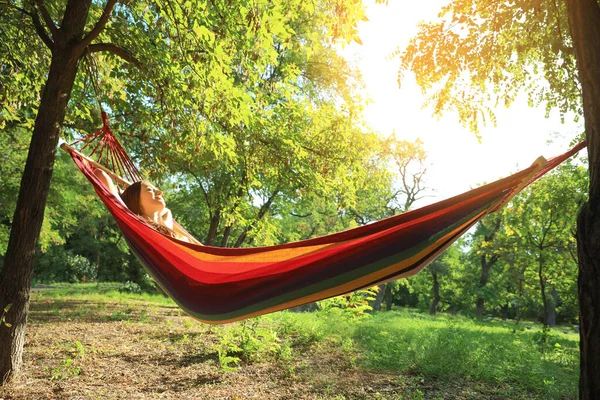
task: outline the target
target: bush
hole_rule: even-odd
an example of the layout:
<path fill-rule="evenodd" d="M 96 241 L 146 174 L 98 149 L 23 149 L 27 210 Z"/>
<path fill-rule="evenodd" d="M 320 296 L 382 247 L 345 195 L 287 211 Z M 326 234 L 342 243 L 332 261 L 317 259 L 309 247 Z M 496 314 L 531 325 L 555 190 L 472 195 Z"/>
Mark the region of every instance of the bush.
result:
<path fill-rule="evenodd" d="M 38 258 L 34 270 L 36 280 L 47 282 L 64 282 L 75 283 L 95 280 L 97 276 L 97 266 L 81 255 L 71 253 L 70 251 L 65 251 L 59 247 L 52 247 L 48 252 L 41 254 Z"/>
<path fill-rule="evenodd" d="M 127 281 L 119 288 L 119 292 L 123 293 L 141 294 L 142 290 L 139 284 L 135 283 L 136 282 Z"/>

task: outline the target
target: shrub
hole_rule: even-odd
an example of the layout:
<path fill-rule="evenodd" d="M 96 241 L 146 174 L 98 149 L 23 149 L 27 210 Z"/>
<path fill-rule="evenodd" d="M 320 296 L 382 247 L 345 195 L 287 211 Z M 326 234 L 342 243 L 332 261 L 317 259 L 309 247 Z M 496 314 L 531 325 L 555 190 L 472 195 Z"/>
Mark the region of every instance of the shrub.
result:
<path fill-rule="evenodd" d="M 70 251 L 65 251 L 58 247 L 52 247 L 49 251 L 41 255 L 35 267 L 35 273 L 37 280 L 49 282 L 65 282 L 74 283 L 79 282 L 92 281 L 96 279 L 98 270 L 96 265 L 92 263 L 86 258 L 80 255 L 71 253 Z"/>

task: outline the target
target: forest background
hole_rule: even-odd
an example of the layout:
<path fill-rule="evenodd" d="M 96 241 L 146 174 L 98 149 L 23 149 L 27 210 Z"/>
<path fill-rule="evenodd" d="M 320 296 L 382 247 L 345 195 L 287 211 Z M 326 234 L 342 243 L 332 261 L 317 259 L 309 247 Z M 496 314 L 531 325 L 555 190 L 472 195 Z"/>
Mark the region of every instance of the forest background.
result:
<path fill-rule="evenodd" d="M 427 194 L 427 155 L 420 141 L 403 140 L 400 133 L 376 132 L 363 120 L 364 100 L 360 73 L 340 55 L 340 43 L 359 42 L 357 23 L 365 18 L 362 3 L 338 1 L 315 4 L 297 1 L 241 3 L 234 13 L 222 2 L 168 2 L 160 3 L 133 2 L 115 7 L 111 24 L 100 34 L 99 41 L 120 45 L 90 45 L 86 62 L 80 65 L 64 124 L 64 138 L 70 141 L 100 126 L 99 101 L 108 112 L 111 125 L 126 149 L 147 176 L 167 193 L 167 201 L 178 221 L 205 244 L 232 247 L 271 245 L 337 232 L 410 210 L 418 199 Z M 587 172 L 582 162 L 576 160 L 564 164 L 513 200 L 504 210 L 485 219 L 424 272 L 412 278 L 382 286 L 371 307 L 389 309 L 394 305 L 457 313 L 533 319 L 549 325 L 578 323 L 575 223 L 577 211 L 586 198 Z M 133 290 L 156 290 L 155 285 L 128 249 L 112 219 L 66 154 L 58 153 L 34 268 L 34 282 L 119 281 Z M 33 23 L 18 3 L 4 3 L 0 32 L 7 39 L 2 41 L 0 96 L 0 264 L 5 253 L 40 92 L 49 63 L 49 50 L 33 29 L 25 29 Z M 50 2 L 45 6 L 54 21 L 64 4 Z M 93 3 L 91 14 L 100 16 L 102 5 Z"/>

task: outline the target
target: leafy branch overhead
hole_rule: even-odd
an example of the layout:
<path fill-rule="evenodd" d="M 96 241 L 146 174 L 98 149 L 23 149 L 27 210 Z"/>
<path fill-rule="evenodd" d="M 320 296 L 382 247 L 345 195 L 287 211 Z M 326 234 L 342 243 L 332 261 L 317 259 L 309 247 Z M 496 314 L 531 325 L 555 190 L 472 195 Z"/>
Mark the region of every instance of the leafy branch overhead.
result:
<path fill-rule="evenodd" d="M 552 108 L 557 108 L 563 117 L 569 111 L 582 116 L 581 93 L 567 17 L 565 3 L 552 0 L 542 0 L 538 2 L 499 2 L 491 0 L 456 0 L 442 8 L 436 21 L 422 24 L 406 49 L 396 51 L 400 64 L 400 84 L 403 71 L 415 73 L 417 82 L 428 95 L 427 104 L 431 106 L 435 115 L 450 111 L 457 113 L 460 122 L 477 132 L 480 127 L 495 122 L 495 108 L 501 105 L 509 107 L 520 92 L 526 95 L 530 106 L 544 105 L 548 114 Z"/>

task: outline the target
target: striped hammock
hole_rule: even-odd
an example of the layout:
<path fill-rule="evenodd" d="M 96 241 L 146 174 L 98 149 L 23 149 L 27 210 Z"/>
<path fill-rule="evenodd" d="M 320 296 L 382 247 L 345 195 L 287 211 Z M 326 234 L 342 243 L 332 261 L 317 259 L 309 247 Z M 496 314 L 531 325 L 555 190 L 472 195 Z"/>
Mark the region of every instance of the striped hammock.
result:
<path fill-rule="evenodd" d="M 116 221 L 131 249 L 163 290 L 186 312 L 200 321 L 213 324 L 227 323 L 281 310 L 336 296 L 416 274 L 431 262 L 485 215 L 500 208 L 525 187 L 587 145 L 583 142 L 565 153 L 548 161 L 541 157 L 530 167 L 508 177 L 445 200 L 364 226 L 321 237 L 274 246 L 247 248 L 220 248 L 185 242 L 156 231 L 128 209 L 92 172 L 99 164 L 69 145 L 62 145 L 91 184 Z M 111 132 L 104 116 L 104 127 L 82 139 L 83 147 L 93 148 L 92 153 L 122 175 L 138 181 L 140 174 Z M 111 176 L 124 184 L 128 183 L 126 179 L 111 172 Z"/>

